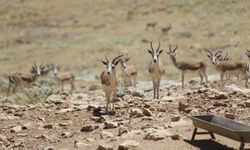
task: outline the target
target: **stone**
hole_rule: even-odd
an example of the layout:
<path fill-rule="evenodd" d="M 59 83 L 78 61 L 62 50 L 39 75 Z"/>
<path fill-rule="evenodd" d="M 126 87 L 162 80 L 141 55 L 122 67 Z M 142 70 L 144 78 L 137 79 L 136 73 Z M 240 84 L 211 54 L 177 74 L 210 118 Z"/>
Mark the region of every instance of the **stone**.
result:
<path fill-rule="evenodd" d="M 13 133 L 18 133 L 22 131 L 22 126 L 16 126 L 12 128 L 11 128 L 10 132 Z"/>
<path fill-rule="evenodd" d="M 118 128 L 116 127 L 118 127 L 118 123 L 116 122 L 109 121 L 105 121 L 104 124 L 104 129 Z"/>
<path fill-rule="evenodd" d="M 53 129 L 53 125 L 50 123 L 51 124 L 47 124 L 43 126 L 43 128 L 48 129 Z"/>
<path fill-rule="evenodd" d="M 171 119 L 172 122 L 176 122 L 180 120 L 180 116 L 175 115 L 175 117 L 174 115 Z"/>
<path fill-rule="evenodd" d="M 75 140 L 74 143 L 74 148 L 86 148 L 90 145 L 88 144 L 87 144 L 78 140 Z"/>
<path fill-rule="evenodd" d="M 138 108 L 132 108 L 130 112 L 130 117 L 137 117 L 135 118 L 139 117 L 137 118 L 142 117 L 144 116 L 142 110 Z"/>
<path fill-rule="evenodd" d="M 235 115 L 231 113 L 226 113 L 225 116 L 226 118 L 231 119 L 235 119 Z"/>
<path fill-rule="evenodd" d="M 142 113 L 143 111 L 143 115 L 148 116 L 152 116 L 152 112 L 147 108 L 143 108 L 143 109 Z"/>
<path fill-rule="evenodd" d="M 127 140 L 123 141 L 123 142 L 119 144 L 118 149 L 119 150 L 142 150 L 141 146 L 140 145 L 137 141 L 133 140 Z"/>
<path fill-rule="evenodd" d="M 86 125 L 81 128 L 81 132 L 92 132 L 94 130 L 99 128 L 99 125 L 93 124 L 89 124 L 91 125 Z"/>
<path fill-rule="evenodd" d="M 188 108 L 188 105 L 181 102 L 179 102 L 178 110 L 181 111 L 185 111 L 186 108 Z"/>
<path fill-rule="evenodd" d="M 102 143 L 103 144 L 99 144 L 97 150 L 113 150 L 113 147 L 115 146 L 111 145 Z"/>
<path fill-rule="evenodd" d="M 43 150 L 54 150 L 54 147 L 44 147 Z"/>
<path fill-rule="evenodd" d="M 246 107 L 250 107 L 250 100 L 248 100 L 245 102 L 246 106 Z"/>
<path fill-rule="evenodd" d="M 70 132 L 64 132 L 60 135 L 64 138 L 68 138 L 73 137 L 73 134 Z"/>
<path fill-rule="evenodd" d="M 108 138 L 113 138 L 114 137 L 113 133 L 105 131 L 102 131 L 101 134 L 101 138 L 107 139 Z"/>
<path fill-rule="evenodd" d="M 213 104 L 213 106 L 218 107 L 227 107 L 227 104 L 225 102 L 217 101 Z"/>
<path fill-rule="evenodd" d="M 128 130 L 125 126 L 121 125 L 118 129 L 118 136 L 120 136 L 125 133 L 128 133 Z"/>
<path fill-rule="evenodd" d="M 183 137 L 179 136 L 181 135 L 175 134 L 172 136 L 171 135 L 171 139 L 174 140 L 179 140 Z"/>
<path fill-rule="evenodd" d="M 160 140 L 167 138 L 165 137 L 170 137 L 174 135 L 167 130 L 163 129 L 164 130 L 160 129 L 156 129 L 150 128 L 146 130 L 146 134 L 144 138 L 144 139 L 149 140 L 157 141 Z"/>
<path fill-rule="evenodd" d="M 5 142 L 7 142 L 7 137 L 3 135 L 0 134 L 0 141 Z"/>

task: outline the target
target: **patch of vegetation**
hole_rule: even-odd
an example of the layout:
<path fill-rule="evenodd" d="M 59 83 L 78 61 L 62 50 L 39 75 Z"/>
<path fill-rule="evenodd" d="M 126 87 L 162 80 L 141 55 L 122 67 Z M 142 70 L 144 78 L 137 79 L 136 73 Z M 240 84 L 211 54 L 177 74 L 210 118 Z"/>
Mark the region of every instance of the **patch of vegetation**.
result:
<path fill-rule="evenodd" d="M 93 91 L 97 90 L 99 87 L 98 85 L 94 84 L 92 85 L 88 88 L 88 90 Z"/>

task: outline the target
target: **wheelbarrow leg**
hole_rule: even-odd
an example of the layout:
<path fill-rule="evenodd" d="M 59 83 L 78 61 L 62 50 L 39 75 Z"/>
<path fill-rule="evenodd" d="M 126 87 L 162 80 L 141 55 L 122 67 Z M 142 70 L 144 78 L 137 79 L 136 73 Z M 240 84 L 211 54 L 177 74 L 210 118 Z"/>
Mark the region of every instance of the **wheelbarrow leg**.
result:
<path fill-rule="evenodd" d="M 197 131 L 197 129 L 196 126 L 193 132 L 192 139 L 191 138 L 192 142 L 195 138 L 196 133 Z"/>
<path fill-rule="evenodd" d="M 244 150 L 245 142 L 244 144 L 244 139 L 242 137 L 240 138 L 241 140 L 240 150 Z"/>
<path fill-rule="evenodd" d="M 214 135 L 210 130 L 209 133 L 212 139 L 215 139 L 215 136 Z"/>

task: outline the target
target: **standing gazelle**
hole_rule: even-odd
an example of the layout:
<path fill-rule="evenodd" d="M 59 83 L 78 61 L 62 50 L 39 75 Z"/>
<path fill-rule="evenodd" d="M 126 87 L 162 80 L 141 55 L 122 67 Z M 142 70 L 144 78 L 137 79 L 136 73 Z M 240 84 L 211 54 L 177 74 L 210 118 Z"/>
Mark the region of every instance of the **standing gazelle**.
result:
<path fill-rule="evenodd" d="M 184 88 L 184 81 L 185 73 L 189 71 L 192 72 L 198 72 L 198 74 L 200 75 L 201 81 L 201 85 L 203 82 L 203 77 L 204 75 L 207 83 L 208 79 L 206 72 L 207 64 L 205 62 L 201 61 L 177 61 L 175 55 L 176 57 L 176 51 L 178 47 L 177 45 L 172 51 L 172 49 L 170 45 L 169 47 L 169 52 L 165 52 L 168 54 L 169 54 L 172 61 L 175 67 L 179 69 L 182 73 L 182 88 Z"/>
<path fill-rule="evenodd" d="M 114 111 L 114 100 L 116 97 L 116 92 L 118 85 L 118 83 L 116 77 L 116 71 L 115 67 L 117 66 L 119 62 L 119 58 L 123 56 L 124 55 L 120 55 L 116 57 L 110 62 L 107 57 L 107 55 L 105 55 L 105 61 L 102 61 L 103 64 L 106 65 L 107 69 L 106 70 L 102 72 L 101 77 L 101 81 L 103 89 L 104 93 L 105 91 L 106 101 L 106 113 L 109 113 L 109 109 L 110 110 Z"/>
<path fill-rule="evenodd" d="M 127 54 L 125 56 L 119 59 L 119 61 L 121 65 L 122 76 L 124 85 L 127 86 L 134 85 L 132 86 L 136 87 L 137 71 L 136 68 L 132 65 L 128 65 L 127 67 L 127 63 L 129 60 L 129 58 Z M 132 82 L 133 79 L 133 84 Z"/>
<path fill-rule="evenodd" d="M 56 80 L 60 82 L 61 87 L 61 91 L 64 91 L 64 83 L 66 82 L 70 83 L 71 87 L 71 93 L 73 90 L 77 90 L 75 88 L 74 81 L 75 83 L 75 74 L 72 72 L 67 72 L 59 73 L 60 68 L 57 64 L 56 67 L 53 63 L 52 68 L 53 66 L 53 72 L 56 79 Z"/>
<path fill-rule="evenodd" d="M 235 61 L 219 61 L 219 60 L 221 57 L 221 51 L 219 51 L 214 54 L 210 51 L 212 50 L 208 50 L 208 55 L 207 55 L 210 59 L 215 67 L 216 71 L 218 71 L 220 74 L 220 79 L 222 83 L 224 75 L 224 74 L 228 72 L 229 73 L 238 73 L 238 75 L 242 75 L 245 80 L 245 86 L 248 87 L 247 67 L 247 64 L 243 62 Z"/>
<path fill-rule="evenodd" d="M 44 68 L 43 64 L 38 67 L 35 63 L 32 67 L 31 72 L 31 74 L 15 73 L 14 73 L 10 75 L 9 76 L 9 85 L 7 91 L 7 96 L 8 98 L 9 94 L 12 84 L 14 86 L 13 89 L 13 93 L 15 93 L 17 88 L 18 87 L 19 87 L 21 83 L 25 82 L 29 84 L 29 87 L 31 83 L 34 83 L 41 74 L 41 72 Z"/>
<path fill-rule="evenodd" d="M 159 56 L 161 56 L 159 55 L 163 52 L 162 48 L 160 51 L 160 41 L 159 44 L 156 50 L 153 47 L 152 41 L 150 44 L 151 48 L 150 51 L 148 48 L 148 51 L 151 55 L 153 60 L 151 60 L 150 64 L 149 62 L 148 70 L 151 75 L 153 84 L 154 95 L 153 97 L 154 99 L 158 99 L 159 101 L 159 93 L 161 77 L 165 72 L 164 67 L 161 61 Z"/>

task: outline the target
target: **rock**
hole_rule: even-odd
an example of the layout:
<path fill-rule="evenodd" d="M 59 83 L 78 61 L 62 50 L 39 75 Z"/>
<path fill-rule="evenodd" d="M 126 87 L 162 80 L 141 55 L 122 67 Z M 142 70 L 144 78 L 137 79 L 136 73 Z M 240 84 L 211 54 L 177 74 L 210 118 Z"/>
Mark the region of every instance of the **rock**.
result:
<path fill-rule="evenodd" d="M 227 107 L 227 104 L 225 102 L 217 101 L 213 104 L 213 106 L 218 107 Z"/>
<path fill-rule="evenodd" d="M 246 107 L 250 107 L 250 100 L 248 100 L 245 102 L 246 106 Z"/>
<path fill-rule="evenodd" d="M 86 125 L 81 128 L 81 132 L 90 132 L 94 130 L 99 128 L 99 125 L 93 124 L 89 124 L 91 125 Z"/>
<path fill-rule="evenodd" d="M 54 147 L 46 147 L 44 148 L 42 149 L 44 150 L 54 150 Z"/>
<path fill-rule="evenodd" d="M 103 131 L 102 130 L 101 137 L 102 138 L 106 139 L 109 138 L 113 138 L 114 136 L 111 132 Z"/>
<path fill-rule="evenodd" d="M 226 112 L 225 117 L 231 119 L 235 119 L 235 115 L 231 113 L 227 113 Z"/>
<path fill-rule="evenodd" d="M 116 127 L 118 127 L 118 123 L 116 122 L 109 121 L 105 121 L 104 124 L 104 129 L 118 128 Z"/>
<path fill-rule="evenodd" d="M 145 135 L 144 139 L 149 140 L 157 141 L 160 140 L 167 138 L 165 137 L 170 137 L 174 135 L 167 130 L 156 129 L 150 128 L 146 130 L 146 137 Z"/>
<path fill-rule="evenodd" d="M 52 129 L 53 127 L 54 126 L 50 123 L 51 124 L 47 124 L 43 126 L 43 128 L 48 129 Z"/>
<path fill-rule="evenodd" d="M 55 103 L 53 104 L 59 105 L 65 103 L 63 99 L 62 99 L 60 95 L 50 95 L 46 100 L 46 102 Z"/>
<path fill-rule="evenodd" d="M 59 126 L 66 127 L 66 126 L 70 126 L 71 123 L 67 122 L 63 122 L 59 123 Z"/>
<path fill-rule="evenodd" d="M 180 140 L 182 137 L 180 135 L 176 134 L 175 134 L 170 138 L 173 140 Z"/>
<path fill-rule="evenodd" d="M 33 126 L 29 123 L 25 124 L 22 126 L 23 131 L 24 130 L 26 130 L 31 128 Z"/>
<path fill-rule="evenodd" d="M 135 118 L 139 117 L 143 117 L 144 116 L 142 110 L 141 110 L 138 108 L 132 108 L 130 113 L 130 117 L 137 117 Z"/>
<path fill-rule="evenodd" d="M 20 117 L 14 116 L 0 116 L 0 121 L 11 120 L 20 119 Z"/>
<path fill-rule="evenodd" d="M 64 138 L 68 138 L 73 137 L 73 134 L 70 132 L 65 132 L 60 135 Z"/>
<path fill-rule="evenodd" d="M 143 115 L 148 116 L 152 116 L 152 112 L 147 108 L 143 108 Z"/>
<path fill-rule="evenodd" d="M 123 95 L 123 100 L 126 102 L 130 102 L 132 99 L 130 95 L 125 95 L 124 97 Z"/>
<path fill-rule="evenodd" d="M 97 150 L 113 150 L 114 145 L 113 147 L 113 145 L 105 144 L 104 143 L 99 145 L 98 146 Z"/>
<path fill-rule="evenodd" d="M 74 148 L 87 148 L 89 145 L 85 143 L 78 140 L 75 140 L 74 143 Z"/>
<path fill-rule="evenodd" d="M 22 126 L 17 126 L 13 127 L 10 131 L 12 133 L 18 133 L 22 131 Z"/>
<path fill-rule="evenodd" d="M 185 111 L 186 108 L 188 108 L 188 105 L 181 102 L 179 102 L 179 105 L 178 110 L 181 111 Z"/>
<path fill-rule="evenodd" d="M 179 121 L 175 122 L 171 122 L 168 127 L 171 128 L 178 128 L 182 127 L 191 126 L 193 124 L 191 120 L 189 119 L 180 119 Z"/>
<path fill-rule="evenodd" d="M 246 94 L 250 93 L 250 89 L 248 88 L 243 88 L 233 84 L 229 85 L 225 85 L 223 90 L 227 92 L 237 92 Z"/>
<path fill-rule="evenodd" d="M 125 91 L 125 93 L 130 94 L 133 96 L 140 97 L 144 98 L 145 96 L 144 95 L 144 91 L 140 89 L 133 87 L 128 87 Z"/>
<path fill-rule="evenodd" d="M 118 136 L 120 136 L 125 133 L 128 133 L 128 129 L 124 126 L 121 125 L 118 129 Z"/>
<path fill-rule="evenodd" d="M 176 122 L 180 120 L 180 116 L 176 116 L 178 115 L 174 116 L 171 118 L 172 123 L 173 122 Z"/>
<path fill-rule="evenodd" d="M 119 150 L 142 150 L 141 146 L 140 145 L 137 141 L 131 140 L 127 140 L 123 141 L 123 142 L 119 144 L 118 149 Z"/>
<path fill-rule="evenodd" d="M 38 139 L 49 140 L 50 139 L 49 136 L 43 134 L 36 137 L 36 139 Z"/>
<path fill-rule="evenodd" d="M 7 142 L 7 137 L 3 135 L 0 134 L 0 141 L 5 142 Z"/>
<path fill-rule="evenodd" d="M 69 112 L 72 112 L 76 110 L 72 108 L 64 108 L 66 109 L 62 109 L 54 113 L 59 114 L 61 114 Z"/>

